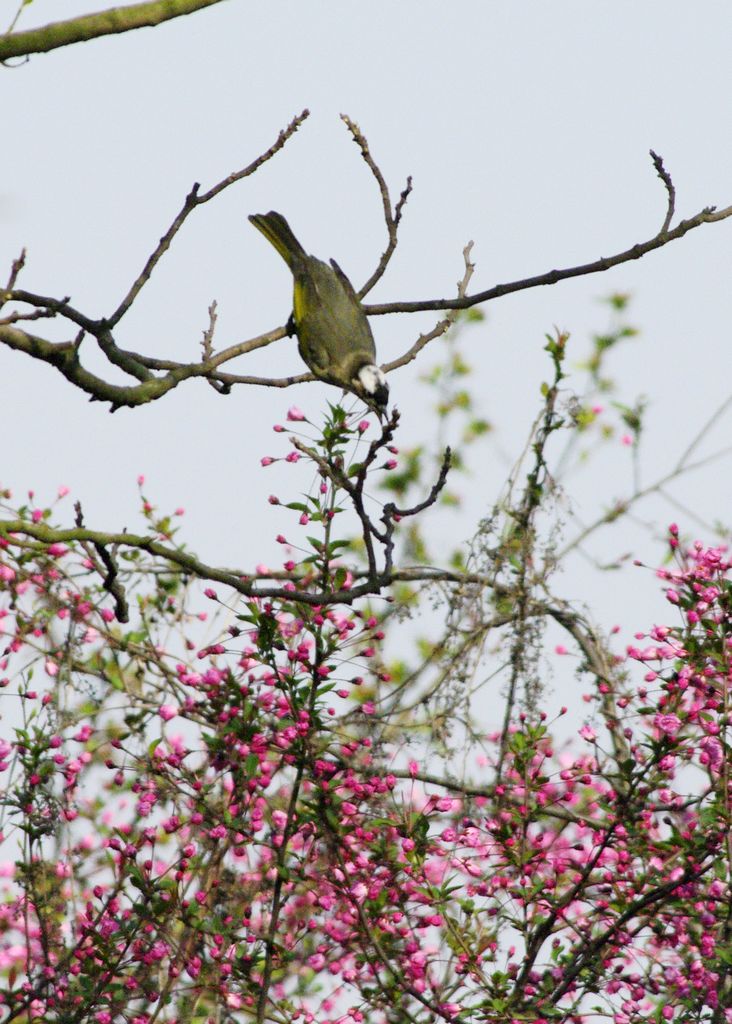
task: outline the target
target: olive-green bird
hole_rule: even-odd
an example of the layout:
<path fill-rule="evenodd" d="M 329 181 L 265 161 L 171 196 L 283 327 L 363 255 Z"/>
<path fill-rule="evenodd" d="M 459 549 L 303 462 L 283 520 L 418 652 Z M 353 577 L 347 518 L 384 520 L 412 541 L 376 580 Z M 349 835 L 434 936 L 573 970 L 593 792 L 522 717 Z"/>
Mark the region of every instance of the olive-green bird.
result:
<path fill-rule="evenodd" d="M 389 391 L 385 375 L 376 362 L 375 343 L 367 318 L 352 284 L 334 260 L 328 264 L 306 253 L 281 214 L 272 212 L 252 215 L 248 218 L 269 241 L 289 266 L 294 279 L 293 317 L 300 355 L 309 368 L 318 378 L 356 394 L 381 415 L 386 409 Z"/>

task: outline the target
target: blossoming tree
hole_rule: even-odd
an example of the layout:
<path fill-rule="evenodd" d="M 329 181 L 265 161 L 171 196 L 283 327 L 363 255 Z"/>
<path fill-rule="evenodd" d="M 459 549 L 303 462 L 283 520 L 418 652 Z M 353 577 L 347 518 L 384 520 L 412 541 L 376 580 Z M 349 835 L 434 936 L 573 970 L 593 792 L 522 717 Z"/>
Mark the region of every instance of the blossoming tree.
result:
<path fill-rule="evenodd" d="M 264 467 L 281 458 L 293 473 L 291 493 L 269 497 L 284 558 L 278 568 L 211 566 L 178 541 L 177 514 L 164 515 L 143 495 L 144 530 L 112 533 L 87 525 L 81 505 L 19 503 L 4 491 L 0 527 L 0 685 L 17 718 L 1 739 L 3 884 L 0 890 L 0 1002 L 6 1023 L 313 1022 L 320 1024 L 534 1024 L 551 1021 L 732 1022 L 732 925 L 729 724 L 731 564 L 724 548 L 681 544 L 675 525 L 667 533 L 669 563 L 659 572 L 669 603 L 669 623 L 643 625 L 639 645 L 612 643 L 575 604 L 553 593 L 557 436 L 591 430 L 601 412 L 589 397 L 568 401 L 563 389 L 567 336 L 556 333 L 546 344 L 552 372 L 521 465 L 464 549 L 431 556 L 423 523 L 431 508 L 455 500 L 447 482 L 462 453 L 442 451 L 428 480 L 424 452 L 398 453 L 398 412 L 378 425 L 337 404 L 322 416 L 291 409 Z M 18 285 L 26 256 L 16 258 L 1 296 L 0 344 L 50 365 L 70 384 L 114 409 L 147 404 L 201 377 L 222 394 L 244 386 L 286 387 L 313 377 L 263 378 L 231 372 L 227 364 L 286 337 L 286 326 L 216 352 L 214 306 L 200 360 L 188 363 L 121 348 L 114 334 L 190 214 L 277 155 L 308 115 L 306 110 L 254 161 L 203 192 L 197 184 L 117 306 L 102 318 Z M 674 226 L 675 189 L 660 157 L 651 154 L 666 191 L 667 210 L 658 234 L 613 256 L 470 293 L 470 245 L 455 296 L 364 307 L 369 315 L 432 310 L 446 314 L 385 369 L 404 366 L 486 300 L 628 263 L 732 212 L 707 208 Z M 584 692 L 581 708 L 553 707 L 543 686 L 541 654 L 546 622 L 566 634 L 558 651 L 574 653 Z M 382 197 L 388 245 L 358 297 L 364 298 L 389 267 L 411 181 L 395 204 L 358 126 L 344 118 Z M 464 435 L 470 442 L 488 431 L 460 383 L 467 366 L 452 348 L 437 376 L 440 416 L 467 414 Z M 630 329 L 599 337 L 588 370 L 596 385 L 604 356 Z M 489 678 L 497 723 L 486 729 L 472 699 Z M 90 342 L 126 382 L 107 379 L 83 362 Z M 73 341 L 51 341 L 36 324 L 49 319 L 73 326 Z M 630 447 L 640 434 L 641 407 L 622 406 Z M 602 516 L 598 526 L 620 518 L 640 492 Z M 572 718 L 571 741 L 561 746 L 553 734 Z M 382 480 L 389 500 L 374 497 Z"/>
<path fill-rule="evenodd" d="M 550 597 L 535 563 L 534 519 L 547 481 L 546 442 L 561 423 L 555 408 L 564 347 L 561 337 L 548 343 L 556 373 L 533 437 L 534 461 L 491 546 L 485 529 L 465 566 L 421 568 L 404 564 L 408 527 L 444 490 L 450 453 L 425 498 L 409 508 L 368 499 L 367 481 L 394 470 L 395 414 L 380 430 L 334 406 L 321 429 L 292 408 L 283 459 L 316 480 L 304 500 L 270 497 L 282 517 L 283 567 L 249 574 L 206 566 L 174 541 L 174 516 L 161 516 L 144 497 L 145 533 L 112 535 L 86 528 L 78 505 L 73 527 L 54 526 L 57 511 L 32 504 L 5 510 L 0 529 L 2 687 L 18 696 L 22 719 L 2 744 L 4 849 L 14 851 L 1 902 L 3 1005 L 7 1021 L 277 1021 L 358 1022 L 731 1020 L 729 699 L 732 596 L 729 558 L 721 548 L 681 547 L 673 525 L 667 539 L 674 563 L 661 571 L 672 624 L 654 626 L 621 658 L 571 606 Z M 531 624 L 547 617 L 559 624 L 579 658 L 591 715 L 561 753 L 552 738 L 552 722 L 568 709 L 541 710 L 531 694 Z M 459 775 L 448 734 L 469 746 L 478 736 L 466 695 L 465 676 L 485 659 L 485 636 L 502 630 L 508 655 L 505 721 Z M 445 596 L 444 630 L 412 667 L 389 655 L 390 644 L 404 645 L 401 617 L 439 587 Z"/>

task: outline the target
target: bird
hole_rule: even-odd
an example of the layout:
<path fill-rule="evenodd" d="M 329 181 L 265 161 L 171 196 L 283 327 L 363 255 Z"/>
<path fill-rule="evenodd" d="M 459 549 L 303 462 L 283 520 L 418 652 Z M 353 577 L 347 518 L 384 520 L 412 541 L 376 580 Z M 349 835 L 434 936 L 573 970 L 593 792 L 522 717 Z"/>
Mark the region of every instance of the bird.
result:
<path fill-rule="evenodd" d="M 354 393 L 381 416 L 385 413 L 389 395 L 389 388 L 384 372 L 377 364 L 374 338 L 365 313 L 351 281 L 332 258 L 329 264 L 307 254 L 283 216 L 273 210 L 265 214 L 251 214 L 248 219 L 268 240 L 288 265 L 294 280 L 292 323 L 297 336 L 299 353 L 313 374 L 320 379 Z"/>

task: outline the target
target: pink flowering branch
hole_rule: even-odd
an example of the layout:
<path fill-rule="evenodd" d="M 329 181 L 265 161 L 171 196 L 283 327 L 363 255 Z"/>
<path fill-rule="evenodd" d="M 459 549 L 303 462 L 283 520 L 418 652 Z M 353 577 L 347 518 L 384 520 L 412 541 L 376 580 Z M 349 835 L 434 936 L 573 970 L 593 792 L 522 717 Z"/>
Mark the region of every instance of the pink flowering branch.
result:
<path fill-rule="evenodd" d="M 271 507 L 308 535 L 276 536 L 284 547 L 283 570 L 260 567 L 245 580 L 234 569 L 216 569 L 228 592 L 194 586 L 210 568 L 175 544 L 175 524 L 141 495 L 148 533 L 110 534 L 86 530 L 78 507 L 73 532 L 52 527 L 53 508 L 3 506 L 0 534 L 0 689 L 23 709 L 12 740 L 0 737 L 0 773 L 14 768 L 3 799 L 7 841 L 21 840 L 21 865 L 0 895 L 0 990 L 10 1019 L 113 1023 L 118 1017 L 150 1024 L 216 1014 L 258 1020 L 386 1024 L 396 1015 L 415 1024 L 493 1014 L 507 1020 L 570 1020 L 596 1003 L 619 1024 L 641 1024 L 671 1006 L 691 1019 L 710 1019 L 731 1000 L 726 958 L 732 878 L 729 707 L 732 642 L 729 554 L 697 543 L 683 551 L 677 526 L 668 528 L 669 563 L 658 572 L 675 625 L 654 625 L 619 653 L 575 607 L 551 596 L 537 515 L 554 479 L 547 459 L 564 352 L 561 336 L 547 339 L 555 374 L 498 518 L 474 542 L 461 570 L 399 565 L 397 522 L 431 509 L 446 482 L 449 456 L 420 501 L 396 478 L 395 415 L 367 442 L 367 426 L 335 407 L 321 429 L 294 408 L 278 431 L 292 448 L 282 462 L 304 462 L 314 486 L 290 503 L 272 495 Z M 584 685 L 579 705 L 588 716 L 566 745 L 554 742 L 554 715 L 530 656 L 517 670 L 516 643 L 539 649 L 540 624 L 549 617 L 563 629 Z M 386 566 L 392 583 L 414 583 L 448 601 L 445 632 L 423 644 L 419 666 L 392 665 L 389 642 L 402 658 L 401 608 L 423 607 L 395 587 L 384 603 L 366 600 L 378 594 Z M 503 663 L 510 715 L 493 706 L 491 733 L 471 722 L 473 665 L 495 685 L 494 662 Z M 347 564 L 350 536 L 339 529 L 348 512 L 373 543 L 358 563 Z M 393 494 L 376 519 L 365 496 L 382 472 Z M 133 623 L 118 621 L 120 587 Z M 503 632 L 484 654 L 490 629 Z M 438 771 L 435 737 L 445 766 Z"/>
<path fill-rule="evenodd" d="M 426 498 L 411 508 L 399 508 L 392 502 L 384 507 L 380 527 L 373 521 L 366 510 L 364 492 L 368 472 L 373 469 L 377 458 L 390 447 L 400 414 L 395 410 L 383 427 L 380 436 L 370 443 L 366 456 L 352 480 L 344 471 L 339 459 L 329 455 L 327 445 L 322 453 L 292 437 L 291 441 L 295 450 L 307 456 L 318 468 L 322 477 L 332 482 L 335 491 L 341 491 L 348 496 L 361 523 L 368 564 L 364 582 L 348 588 L 334 588 L 330 567 L 325 563 L 318 588 L 317 581 L 293 572 L 257 574 L 246 574 L 239 570 L 209 566 L 185 550 L 164 543 L 155 536 L 97 531 L 85 528 L 78 506 L 75 527 L 63 529 L 30 519 L 0 519 L 0 538 L 8 545 L 28 549 L 29 542 L 36 541 L 35 550 L 57 555 L 65 555 L 65 545 L 79 543 L 91 546 L 104 567 L 104 587 L 114 598 L 123 622 L 127 606 L 113 550 L 142 551 L 172 566 L 188 576 L 224 584 L 240 595 L 259 599 L 290 600 L 295 585 L 298 601 L 313 606 L 336 604 L 351 604 L 365 596 L 379 593 L 393 583 L 394 532 L 398 522 L 417 515 L 434 505 L 445 485 L 450 465 L 450 449 L 446 450 L 439 473 Z M 269 581 L 279 576 L 286 584 L 279 587 L 262 585 L 263 578 Z M 329 514 L 324 517 L 326 528 L 324 548 L 329 546 Z M 375 543 L 380 545 L 383 553 L 382 564 L 378 564 Z"/>
<path fill-rule="evenodd" d="M 337 716 L 332 703 L 377 627 L 366 614 L 286 602 L 241 602 L 222 645 L 174 650 L 153 631 L 134 641 L 112 627 L 94 646 L 99 582 L 35 548 L 0 547 L 0 620 L 6 647 L 0 671 L 23 676 L 29 645 L 45 644 L 57 664 L 44 698 L 21 681 L 27 713 L 14 741 L 19 771 L 6 796 L 7 828 L 33 837 L 24 860 L 52 873 L 19 873 L 0 917 L 3 949 L 27 983 L 2 989 L 9 1020 L 143 1017 L 147 1024 L 216 1009 L 264 1021 L 331 1020 L 353 1012 L 383 1024 L 395 1013 L 416 1024 L 480 1014 L 487 1004 L 506 1019 L 568 1019 L 599 998 L 609 1014 L 637 1024 L 669 1005 L 704 1020 L 729 1002 L 725 936 L 730 893 L 728 776 L 730 651 L 729 560 L 722 550 L 696 546 L 681 556 L 675 527 L 668 543 L 677 560 L 660 574 L 679 626 L 654 626 L 643 644 L 628 647 L 629 668 L 640 665 L 644 683 L 608 691 L 602 673 L 591 688 L 596 723 L 582 727 L 569 755 L 557 757 L 546 722 L 515 717 L 503 746 L 498 733 L 479 786 L 411 765 L 392 770 L 393 740 L 373 719 Z M 122 689 L 113 687 L 90 709 L 86 679 L 100 658 L 133 667 L 140 690 L 126 693 L 123 721 L 112 714 Z M 185 612 L 168 579 L 150 601 L 162 633 Z M 71 662 L 60 650 L 50 611 L 62 611 Z M 77 691 L 85 703 L 60 715 L 54 701 Z M 620 757 L 604 740 L 620 727 L 626 746 Z M 86 795 L 101 783 L 110 819 Z M 133 804 L 127 820 L 111 810 L 120 795 Z M 311 565 L 319 577 L 332 552 L 321 549 Z M 173 704 L 159 658 L 178 681 Z M 59 914 L 72 925 L 64 942 L 56 936 Z M 93 825 L 97 847 L 75 842 Z M 58 815 L 77 823 L 59 839 Z M 361 679 L 343 690 L 357 701 Z M 0 739 L 0 771 L 11 747 Z M 333 511 L 332 494 L 323 495 L 322 511 Z M 696 785 L 699 768 L 709 783 Z"/>

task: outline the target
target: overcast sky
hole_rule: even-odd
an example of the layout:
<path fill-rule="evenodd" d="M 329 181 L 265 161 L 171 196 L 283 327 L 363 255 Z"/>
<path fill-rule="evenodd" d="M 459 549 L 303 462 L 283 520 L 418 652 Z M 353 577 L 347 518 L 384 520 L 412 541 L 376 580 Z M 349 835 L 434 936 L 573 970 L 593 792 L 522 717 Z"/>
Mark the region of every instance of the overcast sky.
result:
<path fill-rule="evenodd" d="M 338 116 L 344 111 L 359 123 L 396 197 L 410 173 L 414 180 L 397 254 L 371 301 L 450 297 L 462 272 L 462 248 L 473 239 L 473 290 L 612 254 L 653 235 L 664 219 L 666 196 L 648 155 L 649 147 L 662 154 L 678 190 L 677 217 L 732 203 L 732 9 L 727 1 L 631 0 L 556 2 L 326 2 L 232 0 L 160 27 L 60 49 L 0 74 L 3 132 L 0 178 L 0 278 L 23 246 L 29 251 L 21 286 L 46 295 L 65 296 L 90 316 L 106 315 L 117 305 L 195 180 L 207 188 L 266 149 L 295 113 L 309 107 L 313 115 L 279 155 L 257 173 L 193 214 L 123 325 L 119 345 L 165 357 L 196 360 L 210 300 L 219 304 L 219 349 L 285 322 L 292 286 L 286 267 L 247 221 L 247 214 L 276 208 L 287 216 L 308 251 L 335 258 L 358 285 L 368 277 L 386 243 L 379 194 Z M 66 483 L 83 502 L 88 523 L 104 529 L 137 524 L 135 479 L 144 472 L 149 495 L 164 507 L 186 506 L 185 540 L 204 560 L 244 566 L 274 555 L 279 528 L 265 499 L 294 476 L 259 468 L 260 456 L 279 453 L 271 427 L 294 402 L 316 418 L 330 394 L 322 384 L 282 391 L 240 388 L 224 399 L 201 381 L 188 383 L 149 407 L 108 414 L 46 366 L 0 350 L 1 481 L 20 495 L 31 485 L 44 497 Z M 490 506 L 537 410 L 538 384 L 548 376 L 543 336 L 556 325 L 572 333 L 572 360 L 586 356 L 588 336 L 608 323 L 599 299 L 617 289 L 634 295 L 629 319 L 643 332 L 614 362 L 623 398 L 649 396 L 643 472 L 647 482 L 666 471 L 697 429 L 731 391 L 732 220 L 704 227 L 664 249 L 611 272 L 501 299 L 486 308 L 487 322 L 465 337 L 482 411 L 498 428 L 472 479 L 466 513 L 448 534 L 469 536 L 476 517 Z M 564 594 L 590 599 L 601 622 L 637 628 L 655 616 L 655 581 L 632 567 L 598 580 L 578 559 L 560 581 Z M 419 363 L 391 375 L 392 394 L 403 415 L 403 446 L 433 435 L 434 423 L 427 396 L 414 382 L 437 357 L 428 350 Z M 586 520 L 630 487 L 629 453 L 616 443 L 576 492 L 573 505 Z M 730 520 L 730 458 L 672 488 L 684 505 L 708 518 Z M 404 352 L 434 316 L 372 320 L 382 362 Z M 592 551 L 602 559 L 627 550 L 656 563 L 662 548 L 639 529 L 622 527 L 596 541 Z M 241 372 L 300 372 L 295 341 L 285 340 L 234 367 Z M 34 0 L 20 28 L 96 9 L 87 2 Z M 677 509 L 654 504 L 640 517 L 701 529 Z M 706 451 L 724 446 L 731 434 L 729 416 L 709 439 Z M 9 23 L 18 1 L 0 0 L 3 21 Z"/>

